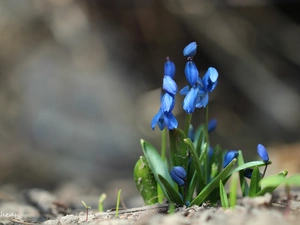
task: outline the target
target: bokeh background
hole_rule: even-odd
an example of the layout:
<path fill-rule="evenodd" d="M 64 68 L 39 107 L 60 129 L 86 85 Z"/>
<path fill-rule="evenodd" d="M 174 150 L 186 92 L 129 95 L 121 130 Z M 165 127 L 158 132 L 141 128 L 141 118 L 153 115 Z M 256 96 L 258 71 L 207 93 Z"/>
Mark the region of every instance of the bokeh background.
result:
<path fill-rule="evenodd" d="M 299 141 L 300 137 L 300 5 L 298 1 L 236 0 L 211 1 L 197 0 L 84 0 L 0 0 L 0 181 L 2 185 L 12 185 L 19 189 L 37 187 L 55 190 L 65 183 L 71 182 L 86 187 L 91 186 L 100 192 L 123 188 L 128 197 L 137 195 L 132 178 L 132 172 L 135 162 L 141 154 L 139 139 L 144 138 L 159 148 L 160 130 L 151 131 L 150 122 L 159 109 L 159 97 L 165 59 L 167 55 L 175 62 L 177 69 L 175 80 L 180 88 L 186 85 L 184 70 L 186 60 L 182 54 L 183 48 L 192 41 L 197 41 L 198 51 L 194 59 L 202 76 L 210 65 L 219 70 L 219 85 L 210 96 L 210 118 L 218 119 L 218 127 L 211 137 L 212 144 L 218 144 L 227 149 L 242 149 L 249 160 L 256 156 L 256 144 L 262 143 L 279 154 L 278 161 L 289 165 L 292 158 L 295 171 L 300 169 L 297 159 L 300 155 Z M 178 96 L 175 111 L 179 124 L 183 125 L 182 97 Z M 197 110 L 193 117 L 194 127 L 203 122 L 203 110 Z"/>

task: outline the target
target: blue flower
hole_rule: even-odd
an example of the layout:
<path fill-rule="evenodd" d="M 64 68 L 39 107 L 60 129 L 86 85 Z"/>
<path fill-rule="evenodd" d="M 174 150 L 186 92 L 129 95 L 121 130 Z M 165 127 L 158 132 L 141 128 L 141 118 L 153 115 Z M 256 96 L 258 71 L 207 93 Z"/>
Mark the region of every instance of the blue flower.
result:
<path fill-rule="evenodd" d="M 213 67 L 209 67 L 206 73 L 203 78 L 203 82 L 204 88 L 206 91 L 212 92 L 215 88 L 217 84 L 218 75 L 218 71 L 214 68 Z"/>
<path fill-rule="evenodd" d="M 193 61 L 189 61 L 186 63 L 185 70 L 185 74 L 188 81 L 191 87 L 192 85 L 192 87 L 196 84 L 198 77 L 199 73 L 197 68 L 194 62 Z"/>
<path fill-rule="evenodd" d="M 154 117 L 151 122 L 151 126 L 153 131 L 156 125 L 157 124 L 160 129 L 161 130 L 162 130 L 166 127 L 170 130 L 177 128 L 178 124 L 178 123 L 175 117 L 172 113 L 173 112 L 167 113 L 169 112 L 164 112 L 160 109 L 156 115 Z"/>
<path fill-rule="evenodd" d="M 173 95 L 175 95 L 177 92 L 178 88 L 176 82 L 169 76 L 165 75 L 163 79 L 163 90 L 164 90 L 169 93 Z"/>
<path fill-rule="evenodd" d="M 191 57 L 195 55 L 197 50 L 197 46 L 196 42 L 192 42 L 186 46 L 183 51 L 183 55 L 186 57 Z"/>
<path fill-rule="evenodd" d="M 185 182 L 185 177 L 186 179 L 187 174 L 184 168 L 180 166 L 175 166 L 170 172 L 170 174 L 172 178 L 179 186 L 183 186 Z"/>
<path fill-rule="evenodd" d="M 168 56 L 167 59 L 167 60 L 164 65 L 164 75 L 169 76 L 172 78 L 174 78 L 176 69 L 175 70 L 175 65 L 169 58 Z"/>
<path fill-rule="evenodd" d="M 217 120 L 215 119 L 211 119 L 208 123 L 208 133 L 210 133 L 216 129 L 217 125 Z"/>
<path fill-rule="evenodd" d="M 225 154 L 223 164 L 224 169 L 232 160 L 238 156 L 238 151 L 232 150 L 230 151 L 229 151 Z"/>
<path fill-rule="evenodd" d="M 251 168 L 246 168 L 244 171 L 244 176 L 247 178 L 251 179 L 253 171 L 253 169 Z"/>
<path fill-rule="evenodd" d="M 257 152 L 260 157 L 263 161 L 263 162 L 267 163 L 269 160 L 269 158 L 267 150 L 262 144 L 258 144 L 257 148 Z"/>
<path fill-rule="evenodd" d="M 251 168 L 246 168 L 244 171 L 244 176 L 247 178 L 251 179 L 252 177 L 253 169 Z M 262 175 L 260 172 L 260 177 L 262 177 Z"/>
<path fill-rule="evenodd" d="M 183 104 L 183 108 L 186 112 L 186 113 L 190 114 L 194 112 L 196 105 L 196 103 L 197 97 L 199 93 L 199 89 L 196 87 L 194 87 L 190 89 L 186 95 L 186 97 L 184 99 Z"/>

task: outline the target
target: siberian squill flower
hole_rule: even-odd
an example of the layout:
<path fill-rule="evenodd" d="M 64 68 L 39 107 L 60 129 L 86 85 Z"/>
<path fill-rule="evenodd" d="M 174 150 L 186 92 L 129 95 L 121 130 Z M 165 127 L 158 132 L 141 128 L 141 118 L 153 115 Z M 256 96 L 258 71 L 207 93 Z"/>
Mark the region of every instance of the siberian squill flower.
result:
<path fill-rule="evenodd" d="M 151 126 L 154 131 L 154 129 L 156 125 L 157 124 L 160 129 L 161 130 L 162 130 L 166 127 L 170 130 L 177 128 L 178 124 L 178 123 L 175 117 L 172 113 L 172 111 L 175 105 L 175 96 L 177 92 L 178 88 L 176 82 L 172 79 L 175 75 L 175 66 L 173 62 L 169 60 L 168 56 L 167 58 L 167 62 L 165 64 L 164 71 L 165 75 L 163 79 L 163 94 L 161 97 L 161 103 L 160 108 L 158 112 L 153 118 L 151 122 Z"/>
<path fill-rule="evenodd" d="M 217 120 L 215 119 L 211 119 L 208 123 L 208 133 L 210 133 L 216 129 L 217 125 Z"/>
<path fill-rule="evenodd" d="M 211 66 L 201 80 L 200 76 L 199 78 L 199 73 L 197 68 L 195 64 L 192 60 L 192 58 L 196 53 L 197 46 L 195 42 L 193 42 L 186 46 L 183 52 L 184 56 L 188 56 L 188 60 L 186 64 L 185 70 L 185 74 L 188 81 L 189 85 L 184 87 L 180 92 L 181 95 L 186 95 L 183 104 L 183 109 L 189 114 L 193 113 L 196 108 L 206 107 L 208 103 L 209 99 L 209 92 L 212 92 L 215 88 L 217 84 L 218 74 L 217 70 Z"/>
<path fill-rule="evenodd" d="M 223 164 L 224 169 L 235 157 L 236 159 L 238 155 L 238 151 L 232 150 L 230 151 L 229 151 L 225 154 Z"/>
<path fill-rule="evenodd" d="M 269 158 L 267 150 L 262 144 L 258 144 L 257 149 L 258 154 L 263 161 L 263 162 L 267 163 L 269 160 Z"/>
<path fill-rule="evenodd" d="M 183 186 L 185 182 L 185 177 L 186 179 L 187 174 L 184 168 L 180 166 L 175 166 L 175 168 L 174 166 L 170 172 L 170 174 L 172 178 L 179 186 Z"/>
<path fill-rule="evenodd" d="M 191 57 L 195 55 L 197 50 L 197 46 L 196 42 L 192 42 L 186 46 L 183 51 L 183 55 L 187 57 Z"/>

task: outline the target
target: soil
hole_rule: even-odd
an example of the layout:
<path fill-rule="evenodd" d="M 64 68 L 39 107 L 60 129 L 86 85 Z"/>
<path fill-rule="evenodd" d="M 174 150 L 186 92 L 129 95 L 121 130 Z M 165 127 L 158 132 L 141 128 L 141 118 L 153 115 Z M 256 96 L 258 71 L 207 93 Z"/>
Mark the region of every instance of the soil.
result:
<path fill-rule="evenodd" d="M 279 191 L 272 195 L 267 193 L 264 197 L 250 198 L 242 198 L 238 200 L 238 205 L 233 209 L 224 209 L 218 206 L 212 206 L 208 203 L 198 206 L 194 206 L 189 208 L 183 207 L 176 207 L 173 211 L 169 211 L 169 205 L 165 204 L 124 209 L 120 209 L 117 218 L 115 208 L 101 213 L 94 210 L 89 210 L 87 214 L 83 206 L 76 206 L 68 204 L 64 200 L 45 190 L 39 189 L 30 189 L 14 196 L 5 191 L 0 191 L 0 224 L 20 224 L 29 225 L 38 224 L 53 225 L 76 224 L 97 224 L 112 225 L 116 224 L 127 225 L 133 224 L 144 225 L 168 224 L 177 225 L 208 224 L 215 225 L 220 224 L 224 225 L 251 224 L 273 225 L 280 224 L 299 224 L 300 214 L 300 191 L 295 190 L 290 193 L 292 197 L 288 209 L 287 204 L 287 197 L 283 191 Z"/>

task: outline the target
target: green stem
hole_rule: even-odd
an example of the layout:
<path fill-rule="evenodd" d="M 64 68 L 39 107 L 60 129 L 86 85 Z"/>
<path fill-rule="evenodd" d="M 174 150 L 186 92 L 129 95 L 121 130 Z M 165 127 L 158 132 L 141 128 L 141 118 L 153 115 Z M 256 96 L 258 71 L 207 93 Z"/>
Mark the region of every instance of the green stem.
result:
<path fill-rule="evenodd" d="M 205 138 L 206 144 L 205 148 L 204 161 L 204 171 L 206 185 L 209 181 L 209 167 L 208 169 L 209 165 L 208 158 L 209 146 L 209 142 L 208 125 L 208 104 L 205 109 L 205 135 L 206 133 Z"/>
<path fill-rule="evenodd" d="M 192 116 L 192 114 L 186 114 L 185 124 L 184 128 L 184 132 L 187 138 L 188 138 L 188 135 L 191 122 Z"/>
<path fill-rule="evenodd" d="M 175 153 L 176 145 L 175 143 L 176 139 L 175 141 L 175 135 L 171 134 L 175 131 L 173 130 L 169 130 L 169 134 L 170 148 L 170 161 L 171 159 L 170 165 L 171 169 L 175 164 L 176 161 L 175 156 L 176 158 Z"/>
<path fill-rule="evenodd" d="M 161 133 L 162 133 L 161 148 L 161 157 L 163 160 L 164 162 L 166 159 L 166 147 L 167 137 L 167 133 L 166 128 L 164 128 Z"/>

